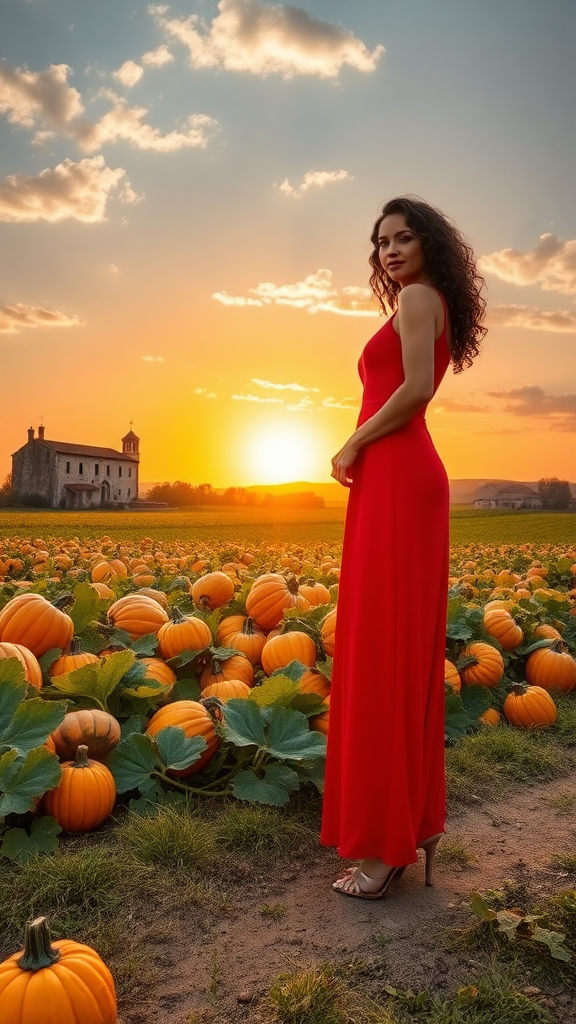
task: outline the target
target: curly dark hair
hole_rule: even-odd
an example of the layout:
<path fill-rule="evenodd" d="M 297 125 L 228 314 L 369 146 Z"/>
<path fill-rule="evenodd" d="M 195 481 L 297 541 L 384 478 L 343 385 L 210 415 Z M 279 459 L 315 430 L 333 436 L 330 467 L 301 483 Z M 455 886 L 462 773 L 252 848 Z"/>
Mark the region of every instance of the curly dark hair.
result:
<path fill-rule="evenodd" d="M 373 270 L 369 283 L 382 309 L 393 311 L 396 307 L 400 286 L 385 273 L 379 261 L 378 235 L 381 222 L 389 214 L 403 214 L 409 228 L 421 241 L 426 271 L 431 283 L 446 299 L 452 332 L 452 361 L 454 374 L 472 365 L 473 360 L 479 353 L 481 343 L 487 329 L 482 325 L 486 304 L 481 292 L 485 281 L 477 272 L 473 250 L 460 232 L 443 213 L 416 196 L 400 196 L 386 202 L 371 234 L 373 249 L 368 261 Z"/>

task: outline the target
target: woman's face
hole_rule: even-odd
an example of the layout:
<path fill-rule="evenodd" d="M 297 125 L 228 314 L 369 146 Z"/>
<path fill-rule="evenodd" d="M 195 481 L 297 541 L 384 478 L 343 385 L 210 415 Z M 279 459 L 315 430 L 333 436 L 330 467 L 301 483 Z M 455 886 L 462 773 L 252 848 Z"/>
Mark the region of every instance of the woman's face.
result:
<path fill-rule="evenodd" d="M 380 223 L 378 231 L 379 261 L 383 269 L 390 279 L 400 285 L 400 289 L 410 283 L 420 282 L 428 277 L 425 271 L 424 256 L 421 241 L 408 226 L 404 214 L 395 213 L 385 216 Z"/>

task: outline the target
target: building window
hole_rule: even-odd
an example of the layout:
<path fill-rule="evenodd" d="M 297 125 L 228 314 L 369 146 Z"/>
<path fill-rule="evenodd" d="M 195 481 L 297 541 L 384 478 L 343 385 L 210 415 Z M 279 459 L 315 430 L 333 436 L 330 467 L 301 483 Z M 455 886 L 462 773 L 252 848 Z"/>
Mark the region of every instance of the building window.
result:
<path fill-rule="evenodd" d="M 99 476 L 99 469 L 100 467 L 98 463 L 96 463 L 95 466 L 95 476 Z"/>
<path fill-rule="evenodd" d="M 106 475 L 109 476 L 110 476 L 110 467 L 109 463 L 106 467 Z"/>
<path fill-rule="evenodd" d="M 82 475 L 83 475 L 83 464 L 81 461 L 79 464 L 79 474 Z"/>
<path fill-rule="evenodd" d="M 130 466 L 128 469 L 128 476 L 131 477 L 132 475 L 132 469 Z"/>
<path fill-rule="evenodd" d="M 71 465 L 70 461 L 67 461 L 66 464 L 66 474 L 70 474 L 71 466 Z"/>
<path fill-rule="evenodd" d="M 128 488 L 127 495 L 128 499 L 130 497 L 131 493 L 131 488 Z"/>
<path fill-rule="evenodd" d="M 122 477 L 122 466 L 119 466 L 118 471 L 118 476 L 121 477 Z"/>

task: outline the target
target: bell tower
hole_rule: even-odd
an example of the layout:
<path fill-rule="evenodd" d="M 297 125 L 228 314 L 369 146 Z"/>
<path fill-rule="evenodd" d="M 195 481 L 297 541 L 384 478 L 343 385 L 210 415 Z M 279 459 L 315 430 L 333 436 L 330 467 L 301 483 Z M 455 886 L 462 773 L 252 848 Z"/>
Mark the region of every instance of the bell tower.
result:
<path fill-rule="evenodd" d="M 128 433 L 122 438 L 122 453 L 131 456 L 139 461 L 139 437 L 130 429 Z M 130 421 L 130 427 L 132 427 L 132 421 Z"/>

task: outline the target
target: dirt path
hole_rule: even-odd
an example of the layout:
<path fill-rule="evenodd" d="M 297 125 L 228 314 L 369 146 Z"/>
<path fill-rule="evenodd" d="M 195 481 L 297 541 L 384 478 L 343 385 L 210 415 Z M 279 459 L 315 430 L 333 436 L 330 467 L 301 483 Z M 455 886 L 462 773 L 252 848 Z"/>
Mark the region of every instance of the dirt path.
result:
<path fill-rule="evenodd" d="M 259 1020 L 258 1003 L 277 974 L 317 962 L 346 964 L 359 958 L 372 965 L 372 974 L 397 987 L 441 991 L 472 982 L 476 966 L 473 954 L 447 952 L 440 938 L 443 929 L 472 923 L 465 902 L 472 891 L 500 887 L 507 878 L 526 885 L 532 897 L 573 886 L 575 880 L 550 867 L 551 855 L 576 851 L 576 822 L 574 812 L 562 813 L 550 803 L 555 796 L 576 794 L 576 774 L 548 783 L 524 784 L 501 801 L 476 805 L 449 818 L 446 838 L 458 839 L 477 856 L 478 864 L 464 868 L 436 860 L 434 888 L 425 888 L 423 863 L 409 867 L 384 900 L 369 902 L 342 898 L 329 887 L 343 863 L 333 852 L 319 848 L 312 860 L 281 868 L 278 877 L 247 876 L 234 893 L 234 911 L 223 916 L 191 913 L 188 920 L 173 920 L 174 938 L 169 947 L 157 945 L 158 961 L 163 966 L 162 979 L 148 989 L 144 985 L 120 1007 L 122 1024 L 186 1024 L 194 1020 L 216 1024 L 255 1024 Z M 558 986 L 548 1006 L 562 1024 L 576 1024 L 576 1001 Z M 263 905 L 284 907 L 283 915 L 272 919 L 259 912 Z M 385 946 L 377 936 L 386 936 Z"/>

